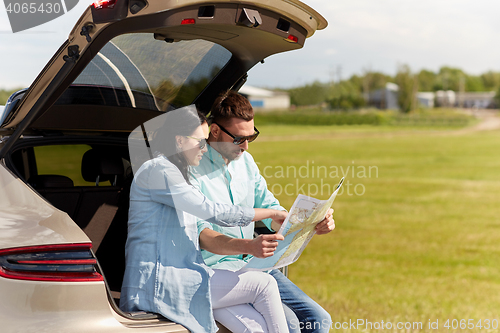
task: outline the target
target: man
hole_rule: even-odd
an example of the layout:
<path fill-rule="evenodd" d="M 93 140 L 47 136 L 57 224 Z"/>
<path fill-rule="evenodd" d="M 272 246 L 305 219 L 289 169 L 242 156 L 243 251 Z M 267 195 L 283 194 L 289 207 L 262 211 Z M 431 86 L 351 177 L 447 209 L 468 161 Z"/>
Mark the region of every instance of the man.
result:
<path fill-rule="evenodd" d="M 254 126 L 252 106 L 246 98 L 234 92 L 230 91 L 216 99 L 210 115 L 211 131 L 208 140 L 208 150 L 204 155 L 198 167 L 194 168 L 191 174 L 192 184 L 196 187 L 212 201 L 257 208 L 269 208 L 285 210 L 271 192 L 267 189 L 267 185 L 251 155 L 247 151 L 249 143 L 256 139 L 259 133 Z M 277 246 L 276 235 L 260 235 L 254 239 L 254 224 L 244 227 L 220 227 L 204 221 L 198 221 L 199 238 L 204 260 L 208 266 L 219 269 L 238 270 L 246 264 L 247 253 L 262 258 L 272 256 Z M 278 270 L 273 270 L 269 273 L 277 280 L 289 327 L 291 332 L 328 332 L 331 324 L 331 318 L 329 314 L 296 286 Z M 317 234 L 327 234 L 335 228 L 331 209 L 323 221 L 316 226 Z M 271 225 L 271 221 L 263 221 L 270 230 L 277 231 L 279 226 Z"/>

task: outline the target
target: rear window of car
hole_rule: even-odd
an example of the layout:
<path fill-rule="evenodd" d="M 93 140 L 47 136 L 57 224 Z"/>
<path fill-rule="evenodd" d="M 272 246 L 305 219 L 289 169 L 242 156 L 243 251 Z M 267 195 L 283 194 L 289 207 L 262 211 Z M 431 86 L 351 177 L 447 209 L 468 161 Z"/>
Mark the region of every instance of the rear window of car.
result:
<path fill-rule="evenodd" d="M 136 33 L 123 35 L 116 37 L 106 44 L 55 104 L 78 104 L 119 106 L 153 110 L 164 111 L 191 104 L 207 85 L 221 70 L 231 58 L 231 52 L 219 45 L 202 39 L 178 41 L 160 39 L 151 33 Z"/>
<path fill-rule="evenodd" d="M 75 186 L 83 186 L 94 185 L 83 179 L 81 170 L 82 161 L 82 157 L 87 150 L 92 148 L 88 145 L 53 145 L 49 146 L 38 146 L 34 148 L 37 170 L 39 175 L 60 175 L 68 177 L 73 181 Z M 107 182 L 100 185 L 109 185 Z"/>

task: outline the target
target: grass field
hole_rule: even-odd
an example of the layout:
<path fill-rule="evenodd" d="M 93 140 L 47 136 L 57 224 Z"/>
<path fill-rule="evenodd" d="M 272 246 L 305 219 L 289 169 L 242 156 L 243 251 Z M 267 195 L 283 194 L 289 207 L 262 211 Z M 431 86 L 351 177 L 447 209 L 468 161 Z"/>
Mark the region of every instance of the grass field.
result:
<path fill-rule="evenodd" d="M 399 322 L 406 326 L 405 332 L 497 331 L 490 328 L 500 325 L 500 219 L 497 215 L 500 211 L 500 131 L 458 133 L 454 130 L 416 128 L 355 126 L 341 127 L 258 126 L 262 134 L 250 150 L 268 181 L 268 185 L 288 209 L 298 193 L 309 194 L 324 200 L 329 196 L 328 184 L 335 185 L 343 174 L 347 173 L 343 192 L 334 202 L 336 229 L 331 235 L 315 237 L 297 262 L 290 266 L 290 278 L 329 311 L 338 327 L 344 322 L 363 320 L 365 325 L 344 327 L 343 331 L 396 331 L 393 327 Z M 438 320 L 438 329 L 429 329 L 429 320 L 434 323 Z M 470 328 L 460 329 L 460 319 L 464 320 Z M 385 330 L 377 329 L 384 320 Z M 422 322 L 422 327 L 414 326 L 413 322 Z M 443 326 L 449 318 L 449 329 Z M 387 322 L 394 326 L 387 330 Z"/>

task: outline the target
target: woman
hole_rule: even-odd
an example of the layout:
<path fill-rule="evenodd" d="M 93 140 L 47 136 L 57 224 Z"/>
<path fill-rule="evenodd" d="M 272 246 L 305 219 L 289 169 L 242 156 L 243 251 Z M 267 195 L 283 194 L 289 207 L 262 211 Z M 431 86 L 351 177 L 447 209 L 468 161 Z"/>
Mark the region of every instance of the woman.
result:
<path fill-rule="evenodd" d="M 156 150 L 161 152 L 157 157 L 145 162 L 136 173 L 131 187 L 128 232 L 126 247 L 126 267 L 119 306 L 125 311 L 135 311 L 139 310 L 158 313 L 184 326 L 193 332 L 213 332 L 217 330 L 212 312 L 209 281 L 213 271 L 204 264 L 199 245 L 196 224 L 197 217 L 223 226 L 243 226 L 254 220 L 269 218 L 282 223 L 288 213 L 269 209 L 257 209 L 213 203 L 188 183 L 188 167 L 198 165 L 206 148 L 208 128 L 205 118 L 193 105 L 165 113 L 163 126 L 154 139 Z M 225 307 L 252 305 L 263 316 L 270 332 L 288 332 L 276 281 L 267 274 L 258 272 L 226 274 L 228 289 L 226 293 L 217 292 L 217 303 Z"/>

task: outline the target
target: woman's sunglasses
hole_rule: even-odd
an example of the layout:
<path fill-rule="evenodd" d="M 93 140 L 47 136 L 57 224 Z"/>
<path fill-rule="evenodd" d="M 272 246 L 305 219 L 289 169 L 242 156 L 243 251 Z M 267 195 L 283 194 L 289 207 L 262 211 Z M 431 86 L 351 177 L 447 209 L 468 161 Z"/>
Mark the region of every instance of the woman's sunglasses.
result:
<path fill-rule="evenodd" d="M 206 147 L 207 143 L 206 139 L 202 138 L 203 139 L 193 137 L 191 136 L 187 136 L 185 137 L 190 138 L 198 141 L 199 143 L 199 149 L 202 150 Z"/>
<path fill-rule="evenodd" d="M 239 145 L 245 142 L 245 141 L 252 142 L 257 138 L 260 133 L 254 126 L 254 129 L 255 133 L 251 135 L 247 136 L 235 136 L 229 132 L 222 126 L 217 123 L 213 123 L 215 124 L 225 133 L 229 135 L 232 139 L 233 137 L 233 142 L 235 145 Z"/>

